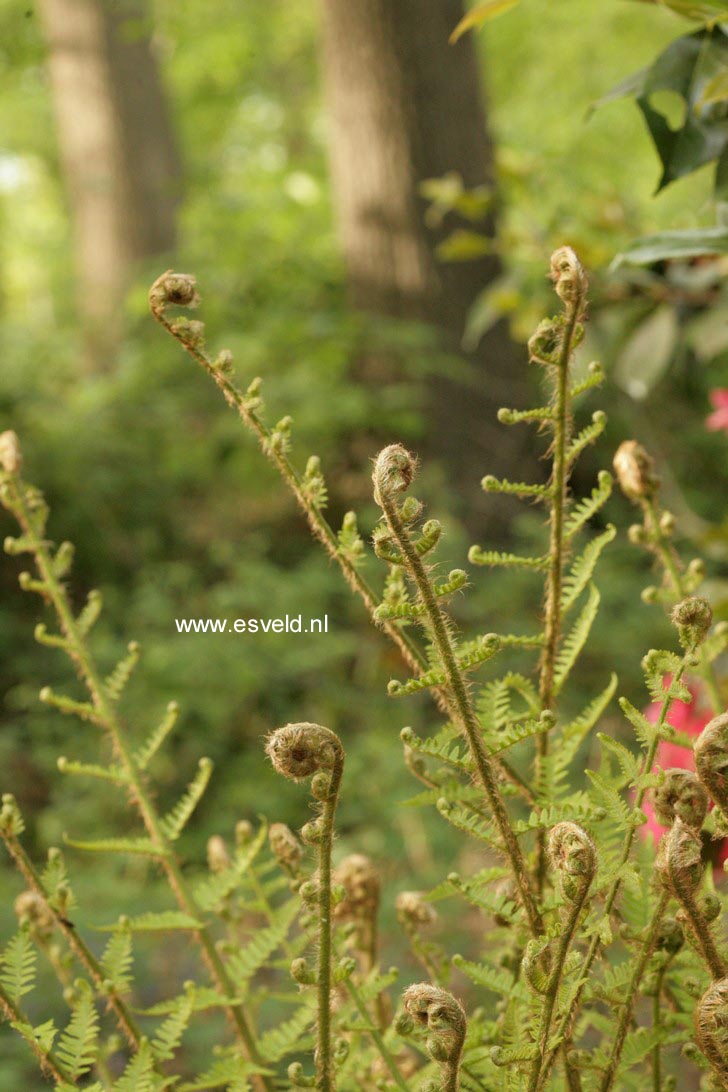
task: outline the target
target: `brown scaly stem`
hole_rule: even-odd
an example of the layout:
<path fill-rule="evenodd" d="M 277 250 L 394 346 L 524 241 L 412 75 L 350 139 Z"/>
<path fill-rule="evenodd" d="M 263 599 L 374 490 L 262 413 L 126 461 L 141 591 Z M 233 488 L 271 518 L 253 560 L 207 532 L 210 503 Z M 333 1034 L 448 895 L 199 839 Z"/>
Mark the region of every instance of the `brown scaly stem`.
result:
<path fill-rule="evenodd" d="M 307 495 L 302 480 L 282 446 L 273 442 L 273 434 L 256 412 L 251 399 L 245 396 L 228 376 L 203 350 L 200 342 L 185 336 L 184 329 L 176 329 L 166 314 L 166 306 L 195 306 L 198 301 L 194 277 L 169 271 L 156 280 L 149 293 L 150 309 L 154 318 L 203 369 L 213 380 L 230 407 L 236 411 L 243 424 L 255 437 L 262 452 L 279 473 L 306 519 L 313 536 L 323 547 L 330 558 L 339 566 L 350 589 L 361 598 L 368 613 L 376 625 L 384 631 L 397 648 L 411 672 L 418 676 L 428 669 L 426 658 L 413 640 L 402 628 L 388 620 L 375 618 L 381 600 L 357 567 L 340 549 L 337 536 L 323 514 L 319 505 Z M 529 803 L 533 803 L 533 795 L 529 787 L 506 760 L 497 760 L 497 765 Z M 434 697 L 442 713 L 451 718 L 457 716 L 450 697 L 444 690 L 435 688 Z"/>
<path fill-rule="evenodd" d="M 568 906 L 568 912 L 559 939 L 557 950 L 548 972 L 548 985 L 543 999 L 538 1036 L 539 1053 L 533 1063 L 529 1077 L 528 1092 L 536 1092 L 543 1087 L 542 1076 L 551 1030 L 553 1015 L 562 981 L 563 972 L 570 947 L 589 894 L 590 887 L 596 873 L 596 850 L 590 838 L 582 828 L 571 822 L 564 822 L 554 827 L 549 837 L 548 852 L 559 877 L 561 889 Z M 571 1068 L 565 1059 L 569 1083 L 573 1086 L 573 1077 Z"/>
<path fill-rule="evenodd" d="M 661 922 L 669 901 L 669 893 L 663 892 L 654 911 L 647 934 L 642 944 L 639 957 L 634 967 L 621 1008 L 620 1018 L 613 1042 L 608 1064 L 599 1087 L 599 1092 L 608 1092 L 613 1087 L 617 1074 L 624 1044 L 630 1025 L 637 993 L 650 958 L 654 950 Z M 659 1002 L 659 989 L 657 995 Z"/>
<path fill-rule="evenodd" d="M 532 890 L 521 848 L 513 831 L 497 781 L 494 768 L 487 753 L 482 737 L 480 724 L 466 683 L 457 661 L 447 621 L 437 600 L 423 563 L 399 514 L 397 494 L 410 483 L 414 469 L 414 459 L 400 445 L 392 445 L 378 455 L 374 470 L 375 498 L 382 508 L 388 527 L 401 553 L 405 566 L 417 589 L 428 621 L 432 639 L 440 659 L 456 713 L 456 719 L 466 740 L 480 781 L 497 825 L 505 854 L 509 861 L 531 933 L 538 937 L 543 931 L 543 921 Z"/>
<path fill-rule="evenodd" d="M 316 1034 L 316 1087 L 322 1092 L 335 1092 L 335 1071 L 332 1042 L 332 965 L 333 955 L 332 932 L 332 877 L 331 856 L 334 834 L 334 821 L 344 763 L 344 750 L 338 737 L 327 728 L 307 722 L 285 725 L 270 734 L 266 743 L 266 751 L 278 773 L 294 781 L 301 781 L 311 776 L 311 793 L 322 806 L 318 818 L 305 826 L 302 832 L 303 841 L 316 845 L 318 866 L 315 880 L 318 930 L 318 952 L 316 980 L 318 1000 Z"/>
<path fill-rule="evenodd" d="M 560 334 L 559 352 L 556 361 L 556 379 L 553 429 L 554 433 L 552 471 L 548 494 L 550 503 L 549 565 L 546 583 L 544 646 L 540 664 L 539 697 L 541 709 L 553 711 L 555 666 L 560 642 L 562 615 L 562 589 L 565 558 L 564 524 L 568 503 L 568 469 L 566 453 L 571 433 L 569 386 L 569 365 L 574 349 L 575 336 L 584 305 L 586 289 L 586 275 L 572 250 L 564 248 L 552 257 L 552 276 L 556 283 L 556 290 L 565 303 L 564 327 Z M 536 884 L 538 895 L 542 893 L 547 863 L 545 830 L 539 830 L 537 840 Z M 545 731 L 536 737 L 535 783 L 538 788 L 541 784 L 543 766 L 548 753 L 549 733 Z"/>
<path fill-rule="evenodd" d="M 41 1070 L 44 1075 L 52 1077 L 57 1085 L 64 1084 L 75 1086 L 77 1082 L 73 1078 L 67 1071 L 52 1051 L 44 1049 L 37 1039 L 22 1036 L 39 1061 Z M 0 985 L 0 1011 L 6 1020 L 17 1025 L 31 1026 L 31 1022 L 28 1017 L 9 996 Z"/>
<path fill-rule="evenodd" d="M 41 878 L 17 837 L 0 827 L 0 834 L 11 857 L 31 890 L 35 892 L 42 900 L 47 912 L 51 915 L 56 926 L 65 938 L 69 946 L 87 972 L 96 989 L 98 995 L 109 1004 L 128 1043 L 135 1050 L 139 1049 L 142 1036 L 135 1018 L 116 989 L 109 984 L 98 961 L 78 932 L 74 924 L 56 910 L 49 900 Z"/>
<path fill-rule="evenodd" d="M 568 1036 L 577 1014 L 583 991 L 588 979 L 591 968 L 601 948 L 601 939 L 596 932 L 591 941 L 582 965 L 578 982 L 571 1000 L 558 1026 L 556 1034 L 560 1041 Z M 642 782 L 654 765 L 661 733 L 673 699 L 668 694 L 663 701 L 652 738 L 640 770 L 639 781 Z M 604 904 L 603 917 L 608 920 L 622 886 L 622 879 L 619 875 L 611 885 Z M 636 827 L 631 826 L 625 837 L 619 867 L 619 871 L 628 861 L 636 833 Z M 674 683 L 680 682 L 693 655 L 693 649 L 686 651 L 674 676 Z M 648 790 L 646 785 L 642 784 L 637 792 L 635 800 L 635 810 L 640 809 Z M 549 1053 L 544 1066 L 543 1086 L 555 1059 L 556 1050 Z"/>
<path fill-rule="evenodd" d="M 96 721 L 107 730 L 115 753 L 122 765 L 128 778 L 130 791 L 181 910 L 199 922 L 203 916 L 185 880 L 181 866 L 163 829 L 145 782 L 127 742 L 125 730 L 109 699 L 100 673 L 87 647 L 63 587 L 55 577 L 47 543 L 39 538 L 22 486 L 14 473 L 7 473 L 5 477 L 5 504 L 15 515 L 30 543 L 43 586 L 42 594 L 55 608 L 66 643 L 68 653 L 91 696 Z M 234 988 L 207 926 L 201 924 L 194 932 L 215 985 L 223 997 L 234 997 Z M 261 1064 L 248 1018 L 240 1005 L 228 1005 L 225 1010 L 247 1059 L 255 1064 Z M 257 1074 L 251 1078 L 258 1089 L 271 1092 L 272 1086 L 268 1077 Z"/>

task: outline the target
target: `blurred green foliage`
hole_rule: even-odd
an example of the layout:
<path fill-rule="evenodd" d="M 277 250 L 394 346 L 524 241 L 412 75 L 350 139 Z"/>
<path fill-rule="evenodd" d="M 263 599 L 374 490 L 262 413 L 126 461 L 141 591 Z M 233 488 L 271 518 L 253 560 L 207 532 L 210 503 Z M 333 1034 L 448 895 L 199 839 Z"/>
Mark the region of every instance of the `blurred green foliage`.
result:
<path fill-rule="evenodd" d="M 318 550 L 280 486 L 215 392 L 154 328 L 146 312 L 146 288 L 160 268 L 140 268 L 127 303 L 127 336 L 118 360 L 100 375 L 81 374 L 80 334 L 73 311 L 71 236 L 60 178 L 42 41 L 33 11 L 10 0 L 0 0 L 0 341 L 0 425 L 20 433 L 31 479 L 41 484 L 53 508 L 52 534 L 77 543 L 77 589 L 102 588 L 107 606 L 99 639 L 110 664 L 127 638 L 140 639 L 145 653 L 129 698 L 132 722 L 178 698 L 184 717 L 165 779 L 172 797 L 203 751 L 218 763 L 213 789 L 195 827 L 200 856 L 206 836 L 265 810 L 272 819 L 295 822 L 299 801 L 266 766 L 260 745 L 264 731 L 293 717 L 327 723 L 347 745 L 350 784 L 360 787 L 341 809 L 341 846 L 391 861 L 387 883 L 403 887 L 416 867 L 420 883 L 436 879 L 454 843 L 434 818 L 405 808 L 393 826 L 382 821 L 381 804 L 413 795 L 397 737 L 405 716 L 424 729 L 430 713 L 426 700 L 403 709 L 384 695 L 396 662 Z M 419 409 L 433 356 L 428 333 L 354 316 L 347 307 L 327 177 L 316 7 L 305 0 L 270 0 L 265 4 L 155 0 L 154 27 L 185 162 L 185 194 L 175 266 L 198 274 L 210 338 L 233 351 L 240 377 L 263 376 L 270 415 L 293 414 L 296 457 L 320 453 L 333 486 L 333 523 L 355 505 L 367 533 L 376 519 L 368 494 L 368 460 L 376 451 L 371 429 L 414 444 L 427 425 Z M 632 431 L 670 461 L 667 490 L 690 535 L 708 543 L 720 571 L 726 551 L 710 489 L 727 482 L 726 437 L 704 432 L 709 389 L 728 384 L 728 345 L 712 309 L 726 315 L 719 268 L 716 283 L 674 284 L 675 273 L 661 269 L 607 276 L 609 262 L 638 235 L 709 223 L 712 179 L 707 168 L 653 196 L 661 168 L 634 104 L 616 101 L 589 115 L 589 107 L 624 76 L 648 62 L 684 28 L 669 12 L 656 7 L 580 0 L 530 0 L 489 25 L 480 42 L 498 165 L 499 246 L 507 268 L 480 308 L 510 315 L 515 336 L 525 339 L 544 309 L 543 257 L 560 243 L 570 242 L 596 277 L 594 335 L 582 358 L 599 355 L 614 378 L 609 432 L 586 462 L 589 473 L 608 464 L 616 442 Z M 81 792 L 54 773 L 58 754 L 91 759 L 95 743 L 38 704 L 37 689 L 65 678 L 63 664 L 31 638 L 37 607 L 21 598 L 12 564 L 1 569 L 0 764 L 44 846 L 89 823 L 119 831 L 123 819 L 96 788 Z M 650 579 L 644 563 L 622 537 L 603 562 L 604 607 L 582 678 L 586 690 L 604 683 L 599 667 L 607 658 L 621 674 L 621 692 L 641 701 L 638 665 L 626 652 L 663 641 L 668 628 L 659 608 L 639 604 L 639 588 Z M 299 614 L 330 617 L 325 637 L 178 635 L 174 618 Z M 479 575 L 466 609 L 500 630 L 517 601 L 538 612 L 527 574 L 504 582 Z M 388 344 L 404 359 L 407 381 L 379 391 L 351 382 L 352 361 L 371 344 Z M 101 878 L 75 860 L 87 906 L 123 878 L 133 908 L 135 888 L 152 880 L 138 865 Z M 19 1087 L 28 1073 L 4 1035 L 0 1040 L 0 1071 L 7 1087 Z M 429 469 L 422 488 L 432 511 L 447 512 L 447 490 L 437 467 Z M 670 340 L 659 360 L 633 343 L 648 320 Z M 448 554 L 459 562 L 469 544 L 450 520 Z M 527 541 L 544 532 L 534 515 L 517 527 Z M 624 527 L 632 515 L 616 498 L 608 515 Z M 701 325 L 711 325 L 714 351 L 701 352 L 707 334 Z"/>

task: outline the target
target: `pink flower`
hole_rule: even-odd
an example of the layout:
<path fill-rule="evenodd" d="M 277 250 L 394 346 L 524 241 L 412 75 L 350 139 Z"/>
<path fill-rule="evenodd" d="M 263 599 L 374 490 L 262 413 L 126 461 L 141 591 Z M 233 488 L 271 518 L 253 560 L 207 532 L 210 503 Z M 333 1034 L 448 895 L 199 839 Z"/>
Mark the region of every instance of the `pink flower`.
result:
<path fill-rule="evenodd" d="M 696 686 L 690 685 L 691 702 L 673 701 L 666 721 L 678 731 L 686 735 L 696 738 L 712 717 L 711 713 L 700 708 L 698 692 Z M 661 741 L 658 745 L 654 769 L 661 768 L 666 770 L 673 768 L 695 770 L 694 757 L 692 749 L 671 741 Z M 655 847 L 667 829 L 657 821 L 650 793 L 643 800 L 642 810 L 649 819 L 640 829 L 644 838 L 652 836 Z M 728 839 L 724 839 L 714 847 L 714 868 L 721 869 L 728 856 Z M 650 721 L 654 723 L 659 719 L 661 704 L 656 702 L 645 708 L 645 714 Z M 728 429 L 728 390 L 726 390 L 726 425 Z"/>
<path fill-rule="evenodd" d="M 708 429 L 714 431 L 728 431 L 728 388 L 715 388 L 710 393 L 710 400 L 714 408 L 714 412 L 707 417 L 705 424 Z"/>

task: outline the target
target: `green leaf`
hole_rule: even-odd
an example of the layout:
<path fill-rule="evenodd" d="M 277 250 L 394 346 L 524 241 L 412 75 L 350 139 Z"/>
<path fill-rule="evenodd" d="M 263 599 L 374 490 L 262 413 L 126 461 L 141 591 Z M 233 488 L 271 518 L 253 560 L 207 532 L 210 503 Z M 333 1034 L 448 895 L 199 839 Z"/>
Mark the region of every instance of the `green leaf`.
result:
<path fill-rule="evenodd" d="M 161 932 L 181 930 L 193 930 L 201 928 L 201 923 L 189 915 L 180 911 L 164 911 L 162 912 L 147 912 L 137 916 L 128 918 L 124 917 L 114 924 L 96 927 L 97 931 L 105 932 L 126 931 L 131 933 L 140 932 Z"/>
<path fill-rule="evenodd" d="M 98 1017 L 91 989 L 85 981 L 79 979 L 76 984 L 78 999 L 69 1023 L 59 1039 L 57 1050 L 57 1057 L 74 1078 L 78 1078 L 89 1071 L 96 1058 L 96 1043 L 99 1031 Z"/>
<path fill-rule="evenodd" d="M 258 1044 L 259 1053 L 262 1058 L 272 1063 L 277 1062 L 288 1054 L 299 1048 L 301 1039 L 310 1029 L 315 1019 L 315 1010 L 312 1002 L 302 1006 L 287 1020 L 267 1031 L 260 1038 Z"/>
<path fill-rule="evenodd" d="M 665 260 L 687 259 L 704 255 L 728 253 L 728 227 L 721 226 L 705 228 L 663 232 L 638 238 L 630 247 L 615 258 L 610 268 L 614 270 L 622 264 L 646 265 Z"/>
<path fill-rule="evenodd" d="M 32 941 L 28 927 L 23 927 L 9 942 L 0 956 L 0 983 L 12 1001 L 17 1003 L 22 997 L 33 989 L 35 982 L 37 951 Z"/>
<path fill-rule="evenodd" d="M 271 924 L 265 928 L 256 930 L 246 946 L 232 955 L 228 963 L 228 971 L 237 989 L 242 989 L 285 939 L 291 926 L 299 911 L 298 899 L 292 898 L 274 911 Z"/>
<path fill-rule="evenodd" d="M 476 963 L 466 960 L 460 955 L 455 955 L 452 960 L 453 964 L 476 984 L 500 996 L 510 996 L 516 984 L 513 974 L 505 968 L 494 966 L 486 962 Z"/>
<path fill-rule="evenodd" d="M 492 253 L 494 248 L 493 240 L 481 233 L 461 228 L 452 232 L 449 237 L 439 244 L 435 250 L 440 261 L 451 262 L 476 260 Z"/>
<path fill-rule="evenodd" d="M 581 500 L 571 511 L 565 525 L 565 536 L 567 540 L 573 539 L 579 531 L 604 505 L 611 495 L 613 484 L 612 476 L 606 470 L 599 473 L 598 485 L 593 488 L 590 496 Z"/>
<path fill-rule="evenodd" d="M 646 74 L 643 86 L 635 101 L 642 113 L 663 166 L 663 173 L 658 185 L 658 191 L 677 179 L 691 173 L 706 163 L 718 159 L 728 144 L 728 128 L 720 114 L 716 116 L 710 105 L 700 103 L 705 86 L 728 66 L 728 38 L 719 27 L 682 37 L 671 43 L 658 57 Z M 666 117 L 653 106 L 653 95 L 665 91 L 676 93 L 683 98 L 686 108 L 683 123 L 674 129 Z"/>
<path fill-rule="evenodd" d="M 599 556 L 606 545 L 613 540 L 616 534 L 616 528 L 610 524 L 603 533 L 593 539 L 587 544 L 582 553 L 572 564 L 569 572 L 564 581 L 562 596 L 562 610 L 565 614 L 579 597 L 593 575 Z"/>
<path fill-rule="evenodd" d="M 183 1035 L 189 1023 L 194 1007 L 194 999 L 195 991 L 192 987 L 179 999 L 175 1009 L 159 1028 L 156 1036 L 152 1042 L 152 1050 L 155 1057 L 158 1061 L 172 1060 L 180 1044 Z"/>
<path fill-rule="evenodd" d="M 131 932 L 127 929 L 115 929 L 106 946 L 100 961 L 104 977 L 111 982 L 117 993 L 122 994 L 129 992 L 132 986 L 133 978 L 131 971 L 133 960 Z"/>
<path fill-rule="evenodd" d="M 586 642 L 597 613 L 600 601 L 600 596 L 596 587 L 591 584 L 588 599 L 574 626 L 564 642 L 557 656 L 554 675 L 554 695 L 558 694 L 566 681 L 571 670 Z"/>
<path fill-rule="evenodd" d="M 168 735 L 174 727 L 179 716 L 179 705 L 175 702 L 170 702 L 167 707 L 165 715 L 161 721 L 152 731 L 145 742 L 136 752 L 134 757 L 139 770 L 144 770 L 162 745 Z"/>
<path fill-rule="evenodd" d="M 147 856 L 151 858 L 164 858 L 167 854 L 150 840 L 145 838 L 132 839 L 112 838 L 91 841 L 85 840 L 76 840 L 64 836 L 65 843 L 73 848 L 96 853 L 108 853 L 115 852 L 136 855 Z"/>
<path fill-rule="evenodd" d="M 119 1080 L 113 1086 L 114 1092 L 155 1092 L 166 1083 L 164 1079 L 156 1075 L 154 1071 L 155 1063 L 150 1044 L 147 1039 L 142 1039 L 137 1053 L 131 1058 Z"/>
<path fill-rule="evenodd" d="M 216 1060 L 209 1069 L 192 1081 L 187 1081 L 177 1087 L 177 1092 L 205 1092 L 210 1089 L 238 1087 L 250 1077 L 256 1074 L 264 1073 L 271 1074 L 272 1070 L 266 1070 L 246 1060 L 238 1055 L 231 1054 L 223 1058 Z"/>
<path fill-rule="evenodd" d="M 646 397 L 665 372 L 673 358 L 678 338 L 678 322 L 675 309 L 671 304 L 665 303 L 655 308 L 630 334 L 619 355 L 613 374 L 615 380 L 632 398 L 639 399 Z"/>
<path fill-rule="evenodd" d="M 197 805 L 201 799 L 209 783 L 213 768 L 213 764 L 209 758 L 200 758 L 198 772 L 190 783 L 186 793 L 161 821 L 161 826 L 164 833 L 171 842 L 178 839 Z"/>
<path fill-rule="evenodd" d="M 222 996 L 214 987 L 196 987 L 193 992 L 192 1005 L 193 1013 L 208 1011 L 221 1008 L 229 1008 L 240 1004 L 239 999 Z M 177 1011 L 180 1005 L 185 1000 L 187 993 L 162 1001 L 150 1007 L 138 1011 L 145 1016 L 161 1016 L 170 1014 Z"/>
<path fill-rule="evenodd" d="M 458 23 L 450 36 L 450 44 L 454 44 L 468 31 L 483 24 L 498 15 L 505 13 L 517 4 L 520 0 L 485 0 L 485 2 L 478 4 L 465 15 Z"/>

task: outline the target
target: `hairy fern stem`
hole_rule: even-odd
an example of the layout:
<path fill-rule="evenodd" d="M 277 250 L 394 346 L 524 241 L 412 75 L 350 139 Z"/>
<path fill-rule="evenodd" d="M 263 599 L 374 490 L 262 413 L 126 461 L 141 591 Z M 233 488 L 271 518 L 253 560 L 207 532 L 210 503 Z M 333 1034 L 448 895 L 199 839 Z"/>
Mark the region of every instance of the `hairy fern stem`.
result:
<path fill-rule="evenodd" d="M 543 921 L 531 885 L 521 848 L 515 835 L 496 781 L 495 772 L 485 748 L 478 719 L 464 678 L 459 668 L 445 617 L 436 598 L 424 565 L 400 516 L 396 497 L 397 489 L 393 489 L 386 460 L 389 448 L 378 456 L 374 474 L 376 498 L 382 509 L 388 527 L 401 552 L 406 568 L 416 587 L 425 611 L 434 645 L 440 658 L 457 714 L 457 719 L 468 745 L 479 779 L 496 822 L 531 933 L 538 937 L 543 931 Z"/>
<path fill-rule="evenodd" d="M 212 978 L 223 997 L 234 998 L 234 990 L 219 953 L 206 925 L 201 922 L 203 915 L 196 903 L 185 879 L 179 862 L 162 828 L 160 820 L 126 737 L 126 731 L 107 696 L 105 685 L 73 613 L 64 587 L 56 578 L 46 542 L 38 536 L 32 515 L 28 508 L 22 484 L 15 475 L 7 474 L 3 501 L 15 515 L 31 546 L 41 580 L 40 594 L 54 606 L 64 637 L 64 647 L 90 693 L 96 721 L 107 730 L 115 753 L 128 777 L 130 797 L 136 805 L 180 909 L 200 924 L 194 931 Z M 241 1004 L 226 1005 L 226 1012 L 246 1057 L 255 1064 L 260 1062 L 252 1029 Z M 257 1088 L 270 1092 L 272 1086 L 268 1078 L 257 1074 L 252 1078 Z"/>

